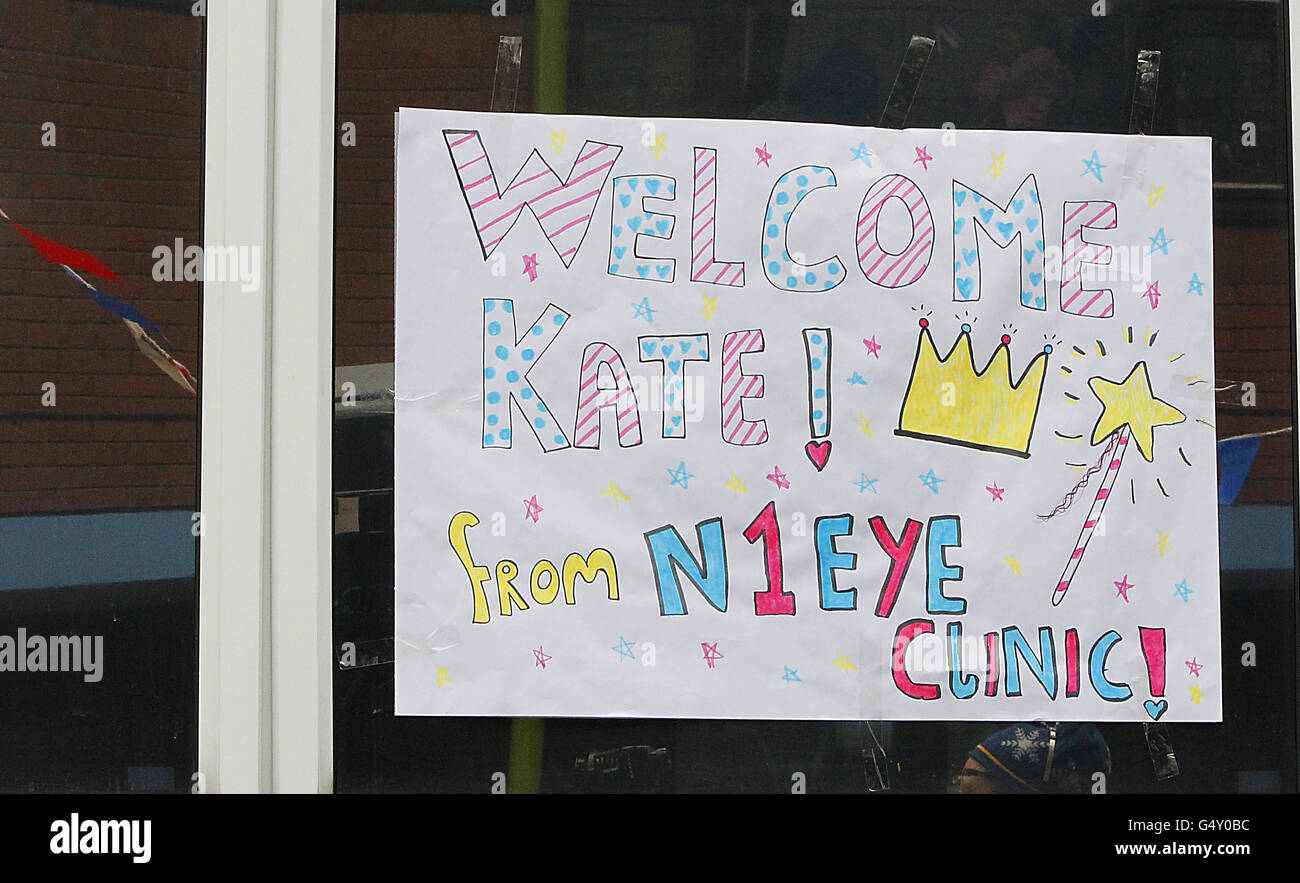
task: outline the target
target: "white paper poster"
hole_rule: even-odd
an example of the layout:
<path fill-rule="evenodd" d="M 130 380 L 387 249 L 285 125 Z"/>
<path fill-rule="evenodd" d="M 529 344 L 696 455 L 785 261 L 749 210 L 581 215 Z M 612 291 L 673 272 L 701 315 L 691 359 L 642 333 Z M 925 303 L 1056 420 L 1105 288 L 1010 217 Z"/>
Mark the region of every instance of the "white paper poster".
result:
<path fill-rule="evenodd" d="M 397 148 L 396 451 L 397 714 L 837 719 L 1220 721 L 1221 709 L 1213 376 L 1210 139 L 952 130 L 895 130 L 771 122 L 494 114 L 402 109 Z"/>

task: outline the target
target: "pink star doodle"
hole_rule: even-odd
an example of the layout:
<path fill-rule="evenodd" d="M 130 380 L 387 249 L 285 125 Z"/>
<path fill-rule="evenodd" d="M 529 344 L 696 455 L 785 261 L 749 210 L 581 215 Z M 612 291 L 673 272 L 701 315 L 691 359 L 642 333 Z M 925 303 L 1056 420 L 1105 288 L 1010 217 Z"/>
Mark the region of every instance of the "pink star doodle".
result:
<path fill-rule="evenodd" d="M 773 472 L 767 475 L 766 479 L 776 484 L 779 488 L 790 489 L 790 483 L 787 475 L 780 470 L 778 466 L 774 466 Z"/>
<path fill-rule="evenodd" d="M 1158 281 L 1149 283 L 1145 292 L 1141 296 L 1148 299 L 1152 310 L 1157 308 L 1161 294 L 1158 288 Z"/>
<path fill-rule="evenodd" d="M 702 642 L 701 646 L 704 652 L 704 659 L 710 669 L 715 668 L 715 662 L 720 659 L 724 658 L 722 654 L 717 651 L 717 641 L 712 644 Z"/>
<path fill-rule="evenodd" d="M 927 148 L 923 146 L 921 147 L 916 147 L 915 149 L 917 156 L 914 160 L 914 164 L 921 163 L 924 169 L 928 171 L 928 162 L 932 160 L 933 158 L 928 152 Z"/>
<path fill-rule="evenodd" d="M 1191 675 L 1199 678 L 1202 669 L 1204 665 L 1197 662 L 1195 656 L 1193 659 L 1185 662 L 1189 669 Z"/>
<path fill-rule="evenodd" d="M 762 164 L 770 168 L 770 159 L 772 158 L 772 154 L 767 151 L 766 144 L 765 142 L 761 147 L 754 148 L 757 158 L 756 165 Z"/>
<path fill-rule="evenodd" d="M 532 651 L 535 658 L 535 667 L 540 667 L 545 670 L 547 662 L 553 658 L 551 655 L 545 654 L 543 649 L 540 645 L 539 648 Z"/>
<path fill-rule="evenodd" d="M 531 519 L 534 523 L 538 523 L 538 517 L 543 510 L 537 501 L 535 493 L 530 499 L 523 501 L 526 507 L 525 517 Z"/>
<path fill-rule="evenodd" d="M 523 274 L 529 276 L 530 282 L 535 282 L 538 276 L 538 260 L 535 253 L 523 256 L 524 266 Z"/>
<path fill-rule="evenodd" d="M 1127 574 L 1125 574 L 1121 581 L 1115 581 L 1114 584 L 1117 589 L 1117 597 L 1122 597 L 1126 603 L 1129 603 L 1128 591 L 1135 586 L 1127 582 Z"/>
<path fill-rule="evenodd" d="M 993 501 L 1005 501 L 1003 496 L 1005 489 L 996 486 L 996 484 L 992 486 L 986 486 L 986 490 L 991 493 Z"/>
<path fill-rule="evenodd" d="M 882 345 L 878 344 L 875 339 L 874 334 L 869 340 L 864 338 L 862 342 L 867 347 L 869 354 L 879 359 L 879 353 L 882 349 Z"/>

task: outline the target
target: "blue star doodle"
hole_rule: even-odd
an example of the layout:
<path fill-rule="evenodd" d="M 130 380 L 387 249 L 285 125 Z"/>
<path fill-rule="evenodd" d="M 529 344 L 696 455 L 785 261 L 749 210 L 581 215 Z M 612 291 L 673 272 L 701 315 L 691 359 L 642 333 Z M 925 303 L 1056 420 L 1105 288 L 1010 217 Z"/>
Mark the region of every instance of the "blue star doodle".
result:
<path fill-rule="evenodd" d="M 1080 175 L 1093 174 L 1097 181 L 1104 182 L 1100 171 L 1107 166 L 1100 163 L 1097 151 L 1093 150 L 1090 158 L 1085 158 L 1081 160 L 1085 165 L 1085 169 Z"/>
<path fill-rule="evenodd" d="M 676 469 L 671 469 L 665 470 L 671 475 L 671 485 L 678 486 L 684 489 L 689 489 L 688 483 L 690 479 L 694 477 L 694 474 L 688 473 L 683 460 Z"/>
<path fill-rule="evenodd" d="M 1194 593 L 1194 590 L 1192 590 L 1188 587 L 1186 578 L 1180 582 L 1176 584 L 1175 592 L 1175 596 L 1180 597 L 1184 603 L 1188 603 L 1190 595 Z"/>
<path fill-rule="evenodd" d="M 627 641 L 621 634 L 619 644 L 610 648 L 617 653 L 621 660 L 635 660 L 634 649 L 636 643 Z"/>
<path fill-rule="evenodd" d="M 1203 296 L 1203 282 L 1199 278 L 1198 273 L 1194 273 L 1188 284 L 1188 294 L 1195 292 L 1199 296 Z"/>
<path fill-rule="evenodd" d="M 944 479 L 938 478 L 935 473 L 933 467 L 925 474 L 918 476 L 922 483 L 930 489 L 936 495 L 939 493 L 938 484 L 944 481 Z"/>
<path fill-rule="evenodd" d="M 651 308 L 647 297 L 643 297 L 640 302 L 631 304 L 635 311 L 634 318 L 644 318 L 649 323 L 653 323 L 653 314 L 658 311 Z"/>
<path fill-rule="evenodd" d="M 879 480 L 866 477 L 865 473 L 861 473 L 859 480 L 852 482 L 858 487 L 860 494 L 870 489 L 875 495 L 880 493 L 876 490 L 875 485 Z"/>
<path fill-rule="evenodd" d="M 802 683 L 801 679 L 798 675 L 797 669 L 793 669 L 788 666 L 784 666 L 784 673 L 781 678 L 785 683 Z"/>
<path fill-rule="evenodd" d="M 1169 254 L 1168 246 L 1177 240 L 1166 237 L 1165 230 L 1162 226 L 1155 236 L 1149 237 L 1151 244 L 1149 254 L 1153 254 L 1158 250 L 1167 255 Z"/>
<path fill-rule="evenodd" d="M 861 142 L 858 146 L 851 149 L 854 160 L 860 160 L 864 162 L 868 168 L 872 167 L 871 156 L 871 150 L 865 144 L 865 142 Z"/>
<path fill-rule="evenodd" d="M 859 385 L 865 387 L 869 385 L 867 380 L 861 376 L 860 372 L 854 371 L 852 375 L 848 378 L 846 382 L 851 385 Z"/>

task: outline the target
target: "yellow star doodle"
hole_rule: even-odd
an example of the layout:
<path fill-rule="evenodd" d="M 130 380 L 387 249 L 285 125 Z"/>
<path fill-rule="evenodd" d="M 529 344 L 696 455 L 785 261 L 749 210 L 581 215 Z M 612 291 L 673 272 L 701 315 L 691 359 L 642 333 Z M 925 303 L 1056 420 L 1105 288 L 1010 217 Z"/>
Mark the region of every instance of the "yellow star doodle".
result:
<path fill-rule="evenodd" d="M 860 414 L 855 422 L 861 429 L 864 434 L 871 436 L 873 436 L 871 428 L 871 421 L 866 418 L 864 414 Z"/>
<path fill-rule="evenodd" d="M 1016 559 L 1014 555 L 1005 556 L 1004 560 L 1017 576 L 1023 577 L 1023 574 L 1021 570 L 1022 564 Z"/>
<path fill-rule="evenodd" d="M 731 490 L 735 493 L 748 492 L 741 478 L 737 476 L 735 472 L 732 472 L 730 480 L 723 485 Z"/>
<path fill-rule="evenodd" d="M 717 301 L 719 296 L 712 296 L 702 295 L 704 306 L 701 313 L 707 321 L 711 319 L 718 308 Z"/>
<path fill-rule="evenodd" d="M 450 685 L 452 682 L 449 676 L 449 667 L 441 666 L 437 666 L 437 680 L 436 687 L 440 688 L 445 685 Z"/>
<path fill-rule="evenodd" d="M 842 655 L 837 655 L 836 659 L 832 663 L 834 667 L 841 668 L 846 674 L 850 671 L 855 671 L 859 668 L 853 663 L 849 657 Z"/>
<path fill-rule="evenodd" d="M 1190 698 L 1195 704 L 1200 705 L 1202 699 L 1205 695 L 1198 685 L 1190 685 L 1189 690 Z"/>
<path fill-rule="evenodd" d="M 1090 378 L 1088 384 L 1103 407 L 1092 435 L 1092 444 L 1096 444 L 1126 424 L 1130 427 L 1133 440 L 1147 461 L 1153 461 L 1153 430 L 1155 426 L 1177 424 L 1186 420 L 1186 415 L 1168 403 L 1152 395 L 1146 362 L 1138 362 L 1123 381 L 1118 383 L 1099 377 Z"/>
<path fill-rule="evenodd" d="M 666 134 L 655 135 L 655 143 L 652 151 L 656 159 L 660 157 L 661 153 L 666 149 Z"/>
<path fill-rule="evenodd" d="M 630 497 L 623 492 L 621 488 L 617 487 L 611 480 L 609 489 L 601 491 L 601 495 L 605 495 L 611 497 L 615 503 L 616 507 L 619 505 L 620 500 L 625 501 L 630 501 Z"/>

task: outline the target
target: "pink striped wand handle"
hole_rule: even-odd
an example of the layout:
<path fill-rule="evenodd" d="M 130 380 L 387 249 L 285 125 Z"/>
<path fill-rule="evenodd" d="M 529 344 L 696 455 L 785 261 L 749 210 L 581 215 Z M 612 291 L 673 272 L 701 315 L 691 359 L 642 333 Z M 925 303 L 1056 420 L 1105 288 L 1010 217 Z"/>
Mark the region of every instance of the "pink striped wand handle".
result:
<path fill-rule="evenodd" d="M 1105 453 L 1101 459 L 1110 461 L 1103 479 L 1088 513 L 1073 551 L 1053 593 L 1052 603 L 1055 607 L 1060 604 L 1069 588 L 1089 542 L 1093 535 L 1111 491 L 1130 438 L 1130 427 L 1125 423 L 1121 428 L 1112 433 Z"/>

